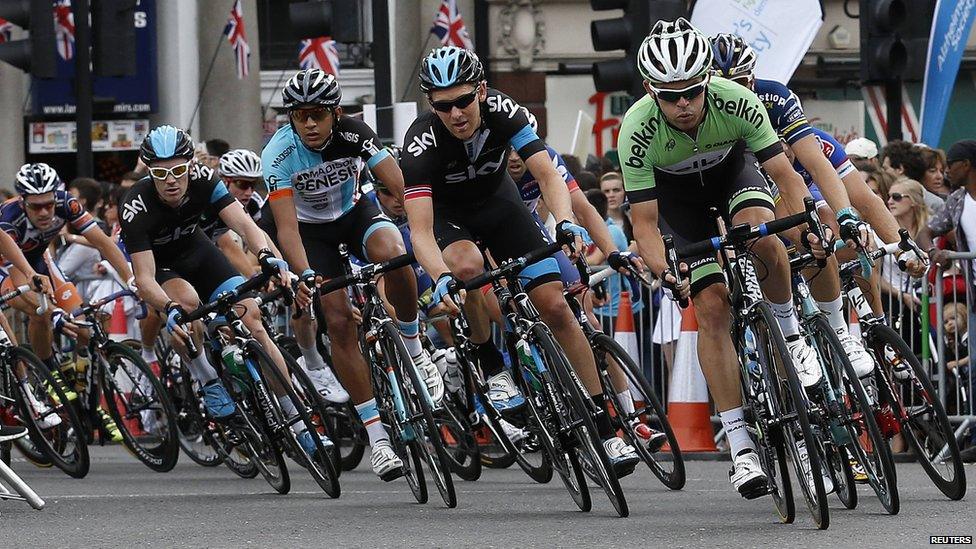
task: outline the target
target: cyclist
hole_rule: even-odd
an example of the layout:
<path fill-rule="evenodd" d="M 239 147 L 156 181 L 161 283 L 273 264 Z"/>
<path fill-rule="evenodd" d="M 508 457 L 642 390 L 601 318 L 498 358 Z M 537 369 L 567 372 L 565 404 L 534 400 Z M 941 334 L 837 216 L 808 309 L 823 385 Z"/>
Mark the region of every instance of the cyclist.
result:
<path fill-rule="evenodd" d="M 334 76 L 319 69 L 305 69 L 291 77 L 282 90 L 282 98 L 290 123 L 277 131 L 262 153 L 265 180 L 269 190 L 269 203 L 275 219 L 278 241 L 285 256 L 299 270 L 303 281 L 300 305 L 305 306 L 311 297 L 307 287 L 319 277 L 331 278 L 344 273 L 338 246 L 345 243 L 351 254 L 369 262 L 381 262 L 405 254 L 405 246 L 395 225 L 368 200 L 360 200 L 359 175 L 365 165 L 396 195 L 402 194 L 403 178 L 399 167 L 388 151 L 380 147 L 378 136 L 361 120 L 344 116 L 340 106 L 341 90 Z M 371 462 L 374 472 L 387 482 L 403 475 L 402 461 L 392 449 L 386 429 L 381 422 L 370 382 L 369 369 L 361 352 L 351 304 L 345 291 L 336 291 L 320 298 L 335 365 L 367 430 L 372 450 Z M 384 274 L 387 294 L 394 308 L 403 340 L 433 399 L 438 402 L 443 398 L 444 386 L 442 377 L 422 346 L 419 336 L 416 278 L 409 266 Z"/>
<path fill-rule="evenodd" d="M 714 58 L 713 72 L 753 90 L 763 104 L 772 125 L 788 146 L 794 159 L 794 167 L 809 186 L 816 182 L 818 190 L 825 199 L 823 219 L 836 221 L 830 223 L 846 241 L 856 241 L 873 248 L 873 240 L 868 233 L 871 228 L 860 220 L 858 211 L 862 212 L 884 242 L 897 242 L 899 227 L 883 201 L 871 191 L 854 167 L 846 159 L 843 147 L 826 134 L 809 125 L 797 95 L 780 82 L 755 78 L 754 71 L 757 57 L 753 49 L 739 36 L 732 34 L 719 34 L 711 39 Z M 811 290 L 818 304 L 837 334 L 858 375 L 863 377 L 872 373 L 874 361 L 864 348 L 861 338 L 850 335 L 844 312 L 836 257 L 830 257 L 826 271 L 810 280 Z M 908 258 L 910 272 L 915 276 L 922 276 L 926 266 L 913 255 Z M 775 187 L 771 187 L 774 197 L 778 203 Z"/>
<path fill-rule="evenodd" d="M 721 77 L 709 76 L 713 53 L 707 38 L 682 17 L 674 21 L 658 21 L 638 50 L 638 67 L 648 94 L 636 102 L 623 118 L 618 145 L 626 190 L 633 217 L 634 231 L 640 253 L 665 284 L 683 298 L 692 297 L 699 328 L 699 361 L 726 432 L 734 462 L 729 478 L 737 491 L 747 499 L 766 494 L 768 482 L 745 424 L 739 386 L 739 367 L 731 339 L 728 291 L 715 254 L 705 254 L 681 264 L 680 269 L 690 271 L 679 286 L 665 259 L 662 232 L 672 234 L 678 246 L 713 237 L 718 233 L 708 207 L 719 208 L 728 223 L 753 225 L 774 220 L 773 203 L 758 161 L 778 186 L 787 211 L 802 212 L 802 198 L 809 195 L 802 179 L 792 168 L 759 100 L 751 92 Z M 810 387 L 819 382 L 822 373 L 816 355 L 801 336 L 791 294 L 789 265 L 785 247 L 777 237 L 763 237 L 752 246 L 760 263 L 758 271 L 765 275 L 762 287 L 787 341 L 790 357 L 803 385 Z M 819 242 L 809 238 L 818 255 L 824 254 Z"/>
<path fill-rule="evenodd" d="M 447 291 L 457 279 L 468 280 L 484 270 L 483 254 L 474 241 L 479 238 L 497 261 L 518 257 L 547 244 L 507 172 L 508 153 L 514 148 L 538 180 L 541 191 L 558 222 L 557 231 L 574 233 L 579 245 L 585 230 L 573 222 L 570 194 L 545 149 L 545 142 L 532 130 L 524 109 L 509 97 L 486 86 L 483 66 L 474 52 L 455 47 L 442 47 L 433 50 L 423 59 L 419 82 L 434 111 L 420 115 L 407 131 L 405 152 L 401 161 L 407 183 L 405 203 L 415 255 L 424 268 L 435 279 L 434 302 L 443 301 L 452 312 L 459 310 Z M 619 475 L 628 474 L 639 459 L 635 450 L 612 432 L 593 354 L 562 293 L 558 265 L 552 257 L 526 267 L 521 273 L 531 299 L 563 348 L 601 414 L 595 418 L 607 455 Z M 481 291 L 467 293 L 464 304 L 477 359 L 497 389 L 506 392 L 510 399 L 522 398 L 504 367 L 501 355 L 490 339 L 490 326 Z"/>
<path fill-rule="evenodd" d="M 203 386 L 204 400 L 208 415 L 219 420 L 231 419 L 237 408 L 219 379 L 203 348 L 204 327 L 201 321 L 195 321 L 189 335 L 182 325 L 186 311 L 199 307 L 201 294 L 212 302 L 221 293 L 237 287 L 245 280 L 202 231 L 199 224 L 205 211 L 216 212 L 227 226 L 244 236 L 249 248 L 255 251 L 263 271 L 280 275 L 287 282 L 287 264 L 272 253 L 265 236 L 210 168 L 192 162 L 193 144 L 187 132 L 165 124 L 150 131 L 140 148 L 140 158 L 148 166 L 150 175 L 136 183 L 126 195 L 120 207 L 123 240 L 135 271 L 139 297 L 166 316 L 166 327 L 174 335 L 173 344 L 187 362 L 191 375 Z M 287 368 L 279 350 L 263 327 L 258 307 L 251 297 L 238 302 L 246 309 L 241 319 L 287 380 Z M 293 424 L 300 445 L 311 455 L 315 450 L 313 434 L 304 429 L 301 421 Z M 297 409 L 283 389 L 272 384 L 282 409 L 289 418 L 297 417 Z M 189 336 L 195 342 L 196 356 L 190 356 L 186 340 Z M 322 435 L 322 446 L 332 446 L 332 441 Z"/>
<path fill-rule="evenodd" d="M 108 235 L 99 229 L 93 217 L 87 212 L 79 201 L 64 190 L 64 186 L 55 170 L 45 163 L 24 164 L 16 174 L 15 189 L 19 196 L 6 201 L 0 208 L 0 229 L 8 234 L 18 245 L 34 271 L 57 279 L 55 301 L 60 308 L 70 312 L 80 305 L 81 300 L 73 284 L 67 281 L 47 252 L 50 243 L 68 224 L 92 246 L 105 257 L 123 280 L 132 281 L 132 273 L 121 252 Z M 72 324 L 64 322 L 64 315 L 55 315 L 55 308 L 50 308 L 43 316 L 37 313 L 37 295 L 30 292 L 12 300 L 11 305 L 28 316 L 28 338 L 36 354 L 57 377 L 61 368 L 53 352 L 53 334 L 55 328 L 66 328 L 66 332 L 84 338 L 85 334 Z M 35 274 L 16 267 L 9 270 L 9 281 L 14 286 L 25 284 Z M 121 440 L 121 434 L 109 416 L 102 413 L 102 420 L 113 439 Z"/>
<path fill-rule="evenodd" d="M 218 173 L 228 188 L 230 194 L 244 206 L 245 210 L 259 226 L 265 209 L 266 198 L 255 192 L 255 187 L 263 178 L 261 159 L 257 154 L 245 149 L 233 149 L 221 156 L 219 162 Z M 315 347 L 315 323 L 309 314 L 290 319 L 301 354 L 298 360 L 319 393 L 330 402 L 345 403 L 350 398 Z M 238 270 L 246 276 L 254 275 L 259 267 L 253 256 L 248 255 L 219 217 L 212 218 L 207 213 L 201 225 L 204 232 L 218 247 Z M 273 238 L 265 232 L 271 249 L 280 255 Z"/>

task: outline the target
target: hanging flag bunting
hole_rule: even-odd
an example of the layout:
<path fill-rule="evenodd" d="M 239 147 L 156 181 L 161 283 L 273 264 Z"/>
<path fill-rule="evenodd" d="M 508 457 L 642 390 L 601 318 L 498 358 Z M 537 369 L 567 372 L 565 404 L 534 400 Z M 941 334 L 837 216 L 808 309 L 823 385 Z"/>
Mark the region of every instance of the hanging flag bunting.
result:
<path fill-rule="evenodd" d="M 241 0 L 237 0 L 232 9 L 226 26 L 223 33 L 227 38 L 234 50 L 236 55 L 237 75 L 239 79 L 243 79 L 247 77 L 249 73 L 249 63 L 250 49 L 246 39 Z"/>

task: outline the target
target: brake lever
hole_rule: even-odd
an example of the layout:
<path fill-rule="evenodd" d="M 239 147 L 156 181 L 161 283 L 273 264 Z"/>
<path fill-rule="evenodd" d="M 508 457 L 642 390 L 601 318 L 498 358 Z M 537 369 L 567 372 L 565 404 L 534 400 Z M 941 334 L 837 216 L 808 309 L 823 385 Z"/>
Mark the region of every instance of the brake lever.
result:
<path fill-rule="evenodd" d="M 672 235 L 667 234 L 662 235 L 665 247 L 665 257 L 668 264 L 668 268 L 675 278 L 675 285 L 679 287 L 682 282 L 682 277 L 678 261 L 677 254 Z M 689 299 L 678 296 L 678 305 L 683 309 L 687 308 L 689 304 Z M 664 284 L 664 279 L 661 283 Z"/>

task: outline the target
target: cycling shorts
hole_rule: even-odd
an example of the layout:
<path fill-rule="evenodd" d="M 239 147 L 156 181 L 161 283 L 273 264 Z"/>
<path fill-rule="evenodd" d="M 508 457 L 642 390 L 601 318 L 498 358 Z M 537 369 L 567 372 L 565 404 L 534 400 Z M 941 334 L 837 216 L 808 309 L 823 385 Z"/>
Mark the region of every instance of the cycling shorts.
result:
<path fill-rule="evenodd" d="M 360 200 L 346 213 L 334 221 L 322 223 L 311 223 L 299 222 L 299 231 L 308 259 L 310 267 L 317 273 L 329 279 L 346 274 L 345 266 L 339 252 L 339 244 L 346 244 L 349 253 L 363 261 L 370 261 L 366 252 L 366 242 L 376 230 L 387 228 L 399 234 L 399 230 L 388 217 L 383 214 L 371 200 Z"/>
<path fill-rule="evenodd" d="M 658 187 L 659 225 L 663 234 L 671 234 L 677 248 L 718 235 L 716 221 L 709 209 L 716 207 L 728 226 L 738 212 L 751 207 L 759 207 L 774 211 L 774 202 L 769 193 L 767 182 L 752 153 L 745 153 L 744 163 L 727 170 L 719 170 L 715 173 L 707 172 L 703 174 L 707 186 L 695 181 L 699 174 L 695 173 L 695 178 L 683 177 L 674 181 L 660 177 Z M 690 267 L 691 291 L 693 296 L 712 284 L 726 282 L 715 253 L 708 253 L 682 260 Z"/>
<path fill-rule="evenodd" d="M 245 281 L 243 277 L 231 264 L 224 254 L 200 231 L 196 231 L 193 237 L 189 239 L 184 253 L 175 258 L 157 259 L 156 281 L 161 285 L 167 281 L 174 279 L 182 279 L 188 282 L 196 291 L 201 300 L 207 303 L 214 301 L 217 295 L 223 292 L 232 290 Z"/>
<path fill-rule="evenodd" d="M 547 244 L 535 221 L 524 204 L 511 178 L 506 173 L 504 179 L 493 194 L 483 201 L 473 204 L 446 204 L 434 202 L 434 215 L 433 230 L 439 246 L 442 250 L 459 241 L 481 242 L 498 262 L 522 256 Z M 559 266 L 555 259 L 549 257 L 526 267 L 519 275 L 526 292 L 544 283 L 560 280 Z"/>

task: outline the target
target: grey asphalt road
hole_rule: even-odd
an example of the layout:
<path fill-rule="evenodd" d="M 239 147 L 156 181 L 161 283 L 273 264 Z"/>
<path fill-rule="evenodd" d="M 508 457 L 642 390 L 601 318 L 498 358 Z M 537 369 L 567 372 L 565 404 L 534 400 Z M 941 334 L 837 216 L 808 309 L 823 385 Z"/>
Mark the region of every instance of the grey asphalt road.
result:
<path fill-rule="evenodd" d="M 21 502 L 0 501 L 0 547 L 331 547 L 737 547 L 927 547 L 930 535 L 976 535 L 973 495 L 959 502 L 948 501 L 928 480 L 917 463 L 898 464 L 902 511 L 898 516 L 887 516 L 866 485 L 859 490 L 860 504 L 854 511 L 843 510 L 836 497 L 831 499 L 831 527 L 817 532 L 799 500 L 796 524 L 778 524 L 769 497 L 747 502 L 733 492 L 727 480 L 728 462 L 698 461 L 687 463 L 688 483 L 679 493 L 666 490 L 646 469 L 623 480 L 632 517 L 617 519 L 604 495 L 593 491 L 594 509 L 589 513 L 579 512 L 557 479 L 547 485 L 535 485 L 519 470 L 487 470 L 478 482 L 457 481 L 458 509 L 445 509 L 432 485 L 430 503 L 417 505 L 404 481 L 382 484 L 365 465 L 342 476 L 342 497 L 331 501 L 301 469 L 291 463 L 293 486 L 290 495 L 276 495 L 262 479 L 241 480 L 224 467 L 201 468 L 182 456 L 175 470 L 167 474 L 152 473 L 119 447 L 93 448 L 92 472 L 84 480 L 73 480 L 54 469 L 39 469 L 23 461 L 14 461 L 14 468 L 47 502 L 46 508 L 37 512 Z M 966 470 L 971 478 L 976 470 L 969 465 Z"/>

